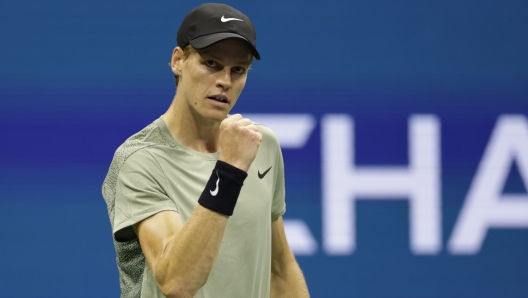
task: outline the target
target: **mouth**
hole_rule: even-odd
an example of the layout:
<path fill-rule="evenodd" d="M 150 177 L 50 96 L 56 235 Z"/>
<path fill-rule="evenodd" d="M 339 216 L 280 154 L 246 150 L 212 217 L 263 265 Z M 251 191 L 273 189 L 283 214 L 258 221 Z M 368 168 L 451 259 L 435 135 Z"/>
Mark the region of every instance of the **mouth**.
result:
<path fill-rule="evenodd" d="M 209 96 L 206 98 L 222 103 L 228 103 L 227 97 L 222 95 L 216 95 L 214 96 Z"/>

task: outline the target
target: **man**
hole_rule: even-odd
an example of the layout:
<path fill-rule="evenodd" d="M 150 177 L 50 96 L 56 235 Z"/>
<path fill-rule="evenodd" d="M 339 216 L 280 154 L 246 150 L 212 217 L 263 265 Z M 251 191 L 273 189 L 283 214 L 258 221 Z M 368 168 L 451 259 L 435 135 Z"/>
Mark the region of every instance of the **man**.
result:
<path fill-rule="evenodd" d="M 254 58 L 261 59 L 256 47 L 255 29 L 248 17 L 230 6 L 210 3 L 198 6 L 187 15 L 179 28 L 177 38 L 178 46 L 174 49 L 170 65 L 176 78 L 177 91 L 169 110 L 150 125 L 131 137 L 117 149 L 103 186 L 103 195 L 107 204 L 113 231 L 122 293 L 122 297 L 309 297 L 304 278 L 286 241 L 282 218 L 285 211 L 283 161 L 277 138 L 269 129 L 239 115 L 228 115 L 244 87 L 248 70 Z"/>

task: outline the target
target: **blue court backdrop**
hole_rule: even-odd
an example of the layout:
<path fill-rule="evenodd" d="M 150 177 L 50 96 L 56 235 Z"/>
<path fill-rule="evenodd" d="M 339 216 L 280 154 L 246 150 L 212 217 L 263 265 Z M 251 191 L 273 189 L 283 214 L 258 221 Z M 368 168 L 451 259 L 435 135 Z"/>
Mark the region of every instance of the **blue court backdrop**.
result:
<path fill-rule="evenodd" d="M 282 143 L 286 173 L 287 212 L 284 217 L 289 240 L 307 280 L 312 297 L 528 297 L 528 1 L 299 1 L 227 1 L 251 17 L 257 29 L 257 44 L 263 59 L 252 64 L 247 85 L 233 111 L 247 115 L 275 129 Z M 119 297 L 119 283 L 109 221 L 100 188 L 115 150 L 125 139 L 160 116 L 168 108 L 175 90 L 168 62 L 175 43 L 176 30 L 185 14 L 200 2 L 188 1 L 53 1 L 3 0 L 0 4 L 0 265 L 0 297 Z"/>

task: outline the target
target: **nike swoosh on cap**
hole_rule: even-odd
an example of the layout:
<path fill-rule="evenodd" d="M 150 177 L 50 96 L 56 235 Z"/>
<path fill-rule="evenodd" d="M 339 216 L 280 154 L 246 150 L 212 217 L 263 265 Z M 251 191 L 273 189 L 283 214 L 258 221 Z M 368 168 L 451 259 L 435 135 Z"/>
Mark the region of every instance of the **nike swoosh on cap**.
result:
<path fill-rule="evenodd" d="M 236 18 L 225 18 L 223 15 L 221 18 L 221 22 L 226 22 L 235 20 L 238 21 L 243 21 L 243 20 Z"/>
<path fill-rule="evenodd" d="M 259 170 L 258 173 L 258 177 L 261 179 L 263 179 L 268 172 L 269 172 L 272 167 L 271 165 L 270 168 L 268 168 L 265 172 L 261 174 Z"/>
<path fill-rule="evenodd" d="M 211 191 L 210 189 L 210 192 L 212 196 L 216 196 L 218 194 L 219 188 L 219 183 L 220 179 L 218 174 L 218 170 L 216 173 L 217 173 L 218 179 L 216 183 L 216 187 L 215 190 Z"/>

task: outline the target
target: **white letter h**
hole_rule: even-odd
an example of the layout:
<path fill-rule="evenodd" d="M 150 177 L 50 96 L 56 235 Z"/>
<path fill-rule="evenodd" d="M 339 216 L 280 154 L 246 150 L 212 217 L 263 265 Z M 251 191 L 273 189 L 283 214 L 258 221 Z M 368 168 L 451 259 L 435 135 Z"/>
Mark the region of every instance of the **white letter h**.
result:
<path fill-rule="evenodd" d="M 331 255 L 349 255 L 356 249 L 356 240 L 355 199 L 374 199 L 378 198 L 395 199 L 408 198 L 410 211 L 410 248 L 416 254 L 437 254 L 441 248 L 441 233 L 440 166 L 440 122 L 434 115 L 421 115 L 411 116 L 409 120 L 409 167 L 393 166 L 365 166 L 359 167 L 355 165 L 354 130 L 352 118 L 346 115 L 325 115 L 322 120 L 322 137 L 323 215 L 323 245 L 326 252 Z"/>

